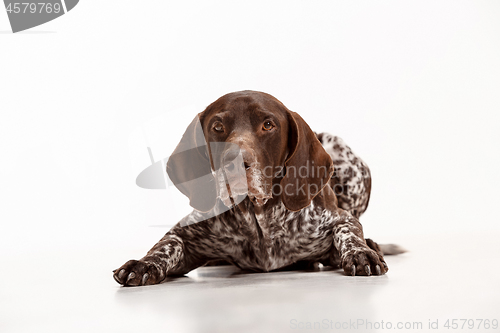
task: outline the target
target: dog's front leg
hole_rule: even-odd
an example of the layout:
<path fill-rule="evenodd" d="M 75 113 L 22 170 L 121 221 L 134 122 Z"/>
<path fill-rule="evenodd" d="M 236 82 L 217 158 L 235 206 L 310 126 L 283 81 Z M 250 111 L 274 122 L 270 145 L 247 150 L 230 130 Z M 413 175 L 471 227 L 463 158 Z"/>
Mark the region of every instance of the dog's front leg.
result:
<path fill-rule="evenodd" d="M 183 240 L 173 235 L 167 233 L 164 238 L 157 243 L 141 260 L 130 260 L 115 271 L 113 277 L 119 283 L 125 286 L 134 286 L 156 284 L 164 280 L 168 272 L 177 267 L 184 259 Z"/>
<path fill-rule="evenodd" d="M 210 223 L 214 223 L 213 219 L 209 219 L 192 225 L 182 226 L 182 221 L 175 226 L 156 244 L 148 252 L 146 256 L 139 260 L 130 260 L 114 271 L 113 277 L 120 284 L 127 286 L 136 286 L 156 284 L 161 283 L 167 276 L 182 275 L 206 263 L 209 258 L 205 253 L 205 248 L 210 248 L 210 243 L 202 236 L 208 234 L 207 227 Z M 196 212 L 185 217 L 183 221 L 188 221 Z"/>
<path fill-rule="evenodd" d="M 386 273 L 388 269 L 381 252 L 372 250 L 367 244 L 364 238 L 362 227 L 358 220 L 349 213 L 339 209 L 339 218 L 333 228 L 334 244 L 340 255 L 341 264 L 345 274 L 354 276 L 357 275 L 380 275 Z"/>

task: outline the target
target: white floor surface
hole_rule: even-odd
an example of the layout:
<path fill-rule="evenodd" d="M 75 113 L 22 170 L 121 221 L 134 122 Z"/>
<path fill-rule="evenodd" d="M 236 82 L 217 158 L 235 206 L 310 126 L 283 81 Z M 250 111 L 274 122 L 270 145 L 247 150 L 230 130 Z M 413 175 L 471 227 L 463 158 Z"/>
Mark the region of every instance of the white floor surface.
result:
<path fill-rule="evenodd" d="M 177 278 L 156 286 L 124 288 L 114 282 L 111 272 L 123 255 L 120 250 L 67 253 L 48 253 L 20 254 L 10 259 L 1 258 L 0 332 L 213 332 L 388 331 L 388 324 L 392 330 L 409 331 L 437 331 L 429 328 L 429 324 L 438 325 L 440 331 L 466 332 L 497 331 L 492 328 L 478 327 L 479 320 L 500 320 L 500 286 L 498 281 L 500 250 L 499 233 L 491 234 L 416 236 L 397 239 L 411 251 L 399 256 L 386 257 L 391 271 L 383 277 L 345 277 L 340 270 L 290 271 L 266 273 L 244 273 L 233 267 L 206 267 L 195 270 L 185 277 Z M 451 328 L 454 318 L 459 329 L 445 328 L 448 319 Z M 464 322 L 459 319 L 473 319 L 474 328 L 469 330 L 470 321 Z"/>

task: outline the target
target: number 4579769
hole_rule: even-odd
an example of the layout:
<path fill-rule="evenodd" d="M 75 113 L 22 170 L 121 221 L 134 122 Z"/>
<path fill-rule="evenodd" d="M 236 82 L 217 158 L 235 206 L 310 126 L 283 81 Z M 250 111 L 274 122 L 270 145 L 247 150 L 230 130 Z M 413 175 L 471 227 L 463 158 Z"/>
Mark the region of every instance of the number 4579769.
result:
<path fill-rule="evenodd" d="M 449 319 L 445 322 L 444 327 L 448 329 L 481 329 L 479 328 L 488 329 L 496 329 L 499 327 L 497 318 L 492 320 L 486 319 Z"/>
<path fill-rule="evenodd" d="M 48 13 L 46 14 L 55 13 L 59 13 L 62 9 L 60 3 L 35 3 L 9 3 L 6 9 L 8 13 L 29 13 L 33 14 L 38 13 Z"/>

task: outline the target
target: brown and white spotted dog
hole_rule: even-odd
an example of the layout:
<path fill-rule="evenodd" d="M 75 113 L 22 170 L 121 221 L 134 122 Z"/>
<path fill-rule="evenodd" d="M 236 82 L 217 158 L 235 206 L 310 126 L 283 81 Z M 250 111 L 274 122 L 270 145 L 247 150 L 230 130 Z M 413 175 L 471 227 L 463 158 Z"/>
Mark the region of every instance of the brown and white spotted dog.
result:
<path fill-rule="evenodd" d="M 176 224 L 141 260 L 130 260 L 114 272 L 114 280 L 126 287 L 161 283 L 167 276 L 182 275 L 213 260 L 225 260 L 243 269 L 266 272 L 302 263 L 321 263 L 328 266 L 341 267 L 347 275 L 381 275 L 389 271 L 382 252 L 375 242 L 365 238 L 358 218 L 366 210 L 370 196 L 371 180 L 368 167 L 340 138 L 324 133 L 316 135 L 298 114 L 289 110 L 273 96 L 261 92 L 243 91 L 225 95 L 207 107 L 198 117 L 204 138 L 208 145 L 202 146 L 199 161 L 185 161 L 181 166 L 170 160 L 167 169 L 171 177 L 176 173 L 185 173 L 206 163 L 214 174 L 207 186 L 216 185 L 216 201 L 209 205 L 200 198 L 200 190 L 188 182 L 177 187 L 189 197 L 194 211 Z M 209 147 L 214 142 L 232 143 L 240 148 L 247 185 L 227 186 L 233 166 L 225 160 L 231 149 L 214 154 Z M 196 137 L 194 121 L 187 130 L 176 151 L 180 151 L 186 141 Z M 216 215 L 212 206 L 222 202 L 230 208 Z M 245 194 L 245 200 L 235 200 Z"/>

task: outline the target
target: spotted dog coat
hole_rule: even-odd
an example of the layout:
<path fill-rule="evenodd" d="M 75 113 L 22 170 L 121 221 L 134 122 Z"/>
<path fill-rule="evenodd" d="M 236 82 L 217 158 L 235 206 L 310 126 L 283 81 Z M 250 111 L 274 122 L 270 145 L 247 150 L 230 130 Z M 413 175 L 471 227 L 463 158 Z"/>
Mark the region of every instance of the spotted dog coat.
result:
<path fill-rule="evenodd" d="M 247 169 L 248 185 L 248 195 L 243 201 L 215 217 L 196 209 L 178 223 L 140 260 L 130 260 L 114 272 L 115 281 L 125 286 L 136 286 L 160 283 L 168 276 L 184 274 L 213 260 L 225 260 L 243 269 L 266 272 L 301 263 L 321 263 L 328 266 L 341 267 L 347 275 L 381 275 L 388 271 L 382 252 L 376 243 L 369 239 L 365 239 L 358 218 L 367 208 L 371 187 L 371 179 L 368 167 L 340 138 L 324 133 L 316 136 L 298 115 L 288 110 L 275 97 L 259 92 L 245 91 L 226 95 L 210 105 L 200 116 L 207 141 L 239 142 L 242 149 Z M 331 168 L 324 176 L 328 181 L 306 201 L 301 197 L 287 194 L 271 195 L 264 187 L 266 183 L 284 185 L 292 176 L 288 168 L 304 161 L 305 155 L 320 163 L 325 164 Z M 286 175 L 266 180 L 260 168 L 265 164 L 287 166 Z M 274 129 L 267 130 L 266 117 L 272 117 Z M 219 121 L 229 128 L 226 133 L 216 133 L 221 126 Z M 221 194 L 217 200 L 230 201 L 227 194 Z M 215 132 L 208 126 L 215 119 Z M 310 183 L 319 180 L 310 178 L 302 181 Z M 230 118 L 218 118 L 221 113 Z M 261 131 L 259 125 L 263 121 L 265 125 Z M 275 153 L 265 151 L 275 149 Z"/>
<path fill-rule="evenodd" d="M 327 153 L 331 156 L 335 169 L 334 175 L 330 184 L 338 199 L 339 207 L 350 212 L 354 217 L 358 218 L 367 208 L 369 202 L 371 187 L 371 176 L 370 171 L 366 163 L 352 152 L 351 148 L 345 144 L 341 138 L 325 133 L 320 133 L 317 136 Z"/>

